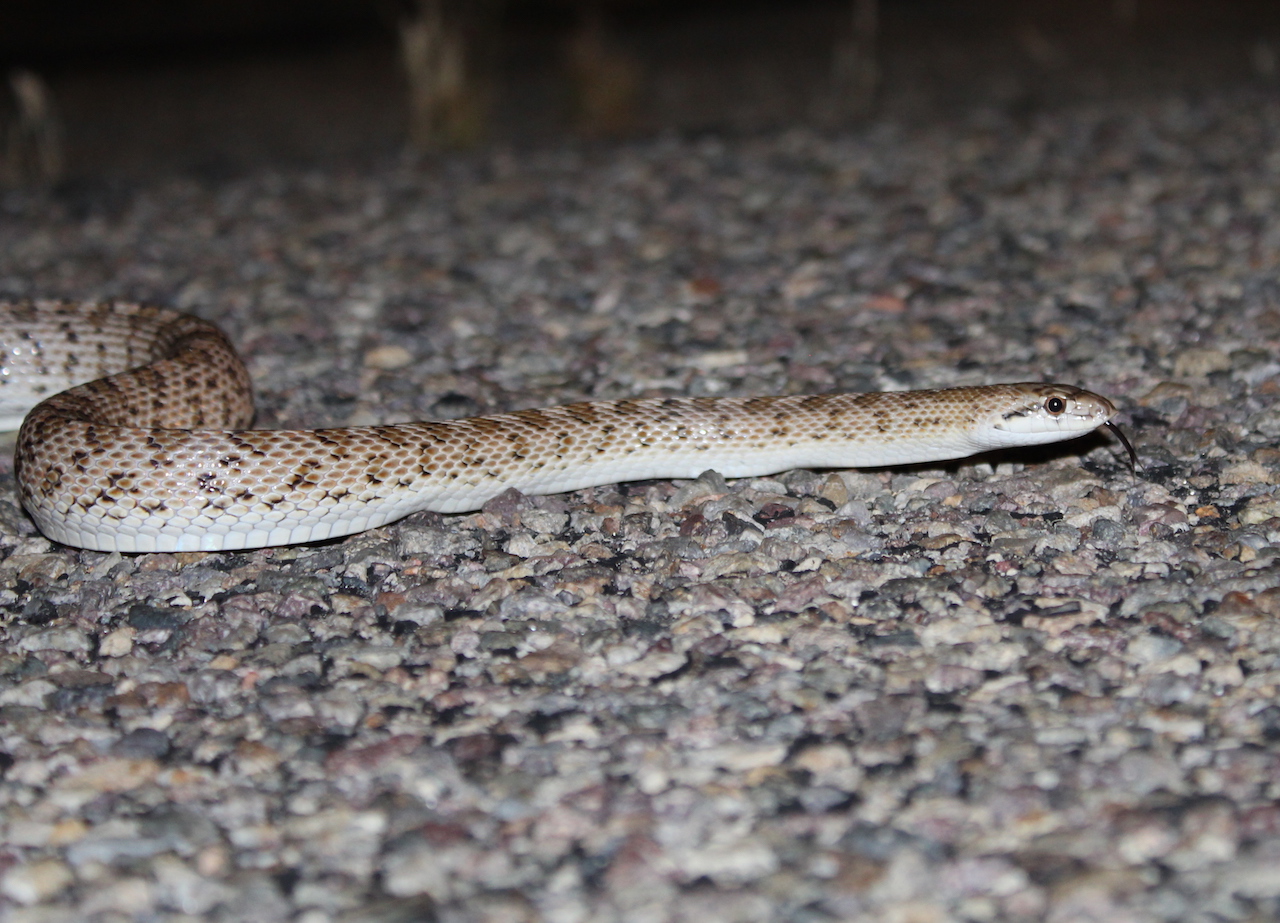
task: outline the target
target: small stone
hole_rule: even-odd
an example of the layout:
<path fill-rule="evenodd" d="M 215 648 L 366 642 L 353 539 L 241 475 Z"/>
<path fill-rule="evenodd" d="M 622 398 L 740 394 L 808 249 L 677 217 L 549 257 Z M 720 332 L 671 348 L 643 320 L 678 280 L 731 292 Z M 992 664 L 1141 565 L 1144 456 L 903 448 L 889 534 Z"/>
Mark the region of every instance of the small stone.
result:
<path fill-rule="evenodd" d="M 112 745 L 110 751 L 113 756 L 129 759 L 159 759 L 168 754 L 171 746 L 169 739 L 164 733 L 150 728 L 138 728 L 125 735 Z"/>
<path fill-rule="evenodd" d="M 225 884 L 204 878 L 175 855 L 163 855 L 156 858 L 152 866 L 156 880 L 156 890 L 164 901 L 171 904 L 186 914 L 203 915 L 220 903 L 228 901 L 235 892 Z M 254 919 L 272 919 L 274 909 L 268 905 L 258 907 Z"/>
<path fill-rule="evenodd" d="M 619 672 L 638 679 L 652 680 L 674 672 L 685 664 L 687 657 L 684 653 L 673 651 L 655 651 L 633 662 L 625 664 L 618 668 Z"/>
<path fill-rule="evenodd" d="M 529 558 L 542 553 L 543 547 L 533 536 L 525 532 L 520 532 L 510 538 L 503 548 L 507 553 L 521 559 Z"/>
<path fill-rule="evenodd" d="M 52 859 L 48 859 L 11 868 L 0 882 L 0 893 L 21 904 L 28 906 L 55 897 L 72 883 L 73 877 L 71 870 L 62 862 Z"/>
<path fill-rule="evenodd" d="M 539 589 L 527 588 L 502 598 L 498 608 L 501 616 L 504 620 L 542 620 L 554 617 L 564 612 L 568 607 L 565 603 L 548 593 Z"/>
<path fill-rule="evenodd" d="M 331 753 L 325 763 L 327 771 L 336 776 L 351 774 L 367 774 L 381 767 L 390 761 L 404 757 L 414 752 L 422 744 L 422 738 L 415 735 L 399 735 L 369 746 L 348 748 Z"/>
<path fill-rule="evenodd" d="M 1249 501 L 1247 507 L 1239 514 L 1240 523 L 1244 525 L 1256 525 L 1280 516 L 1280 498 L 1270 497 L 1258 497 Z"/>
<path fill-rule="evenodd" d="M 106 912 L 113 911 L 128 918 L 138 919 L 151 909 L 154 899 L 154 890 L 150 882 L 138 877 L 127 877 L 113 882 L 101 888 L 95 888 L 79 909 L 86 917 L 95 917 Z"/>
<path fill-rule="evenodd" d="M 1129 658 L 1142 665 L 1147 665 L 1170 659 L 1182 650 L 1183 645 L 1175 639 L 1152 634 L 1146 634 L 1130 642 L 1126 650 Z"/>
<path fill-rule="evenodd" d="M 56 692 L 58 687 L 46 679 L 35 679 L 7 689 L 0 691 L 0 705 L 15 705 L 36 708 L 43 708 L 47 696 Z"/>
<path fill-rule="evenodd" d="M 758 744 L 737 743 L 727 744 L 701 751 L 691 755 L 692 760 L 701 765 L 710 765 L 733 772 L 743 772 L 759 768 L 779 765 L 786 756 L 786 746 L 782 744 Z"/>
<path fill-rule="evenodd" d="M 235 769 L 240 773 L 250 776 L 262 774 L 274 770 L 284 758 L 276 750 L 265 744 L 256 741 L 242 740 L 236 745 L 232 757 Z"/>
<path fill-rule="evenodd" d="M 101 641 L 99 645 L 99 652 L 102 656 L 116 658 L 126 656 L 132 651 L 136 630 L 128 626 L 123 626 L 108 633 Z"/>
<path fill-rule="evenodd" d="M 1230 370 L 1232 364 L 1229 356 L 1220 350 L 1208 348 L 1191 348 L 1181 351 L 1175 359 L 1174 374 L 1179 377 L 1204 377 L 1211 373 Z"/>
<path fill-rule="evenodd" d="M 356 663 L 367 665 L 381 672 L 400 665 L 404 659 L 404 650 L 396 646 L 352 643 L 330 649 L 329 656 L 335 665 Z"/>
<path fill-rule="evenodd" d="M 1091 527 L 1091 542 L 1107 546 L 1114 546 L 1122 541 L 1126 533 L 1124 526 L 1110 519 L 1097 519 Z"/>
<path fill-rule="evenodd" d="M 696 478 L 681 485 L 671 497 L 668 502 L 672 509 L 681 509 L 711 497 L 720 496 L 728 492 L 729 488 L 723 476 L 714 470 L 708 470 L 703 472 Z"/>
<path fill-rule="evenodd" d="M 368 368 L 389 371 L 403 368 L 412 363 L 413 357 L 409 350 L 399 345 L 386 345 L 368 351 L 364 357 L 364 365 Z"/>
<path fill-rule="evenodd" d="M 18 649 L 34 652 L 53 650 L 68 653 L 88 653 L 92 648 L 92 641 L 85 632 L 72 628 L 58 627 L 34 633 L 23 638 L 18 645 Z"/>
<path fill-rule="evenodd" d="M 760 879 L 776 870 L 778 866 L 778 858 L 769 846 L 757 840 L 744 839 L 732 844 L 707 847 L 687 852 L 676 866 L 687 879 L 691 880 L 704 876 L 721 885 L 742 884 Z"/>
<path fill-rule="evenodd" d="M 1219 482 L 1225 485 L 1248 484 L 1270 484 L 1275 482 L 1275 475 L 1266 468 L 1254 461 L 1248 460 L 1224 467 L 1219 477 Z"/>
<path fill-rule="evenodd" d="M 110 758 L 91 763 L 76 773 L 60 778 L 57 783 L 58 787 L 67 790 L 100 793 L 122 792 L 132 790 L 153 780 L 159 768 L 155 761 L 150 759 Z"/>
<path fill-rule="evenodd" d="M 1175 382 L 1163 381 L 1138 399 L 1138 404 L 1144 407 L 1150 407 L 1168 416 L 1180 415 L 1196 397 L 1196 390 L 1189 385 Z"/>
<path fill-rule="evenodd" d="M 460 529 L 406 521 L 400 528 L 401 543 L 404 554 L 411 555 L 459 556 L 472 554 L 480 548 L 480 542 L 471 532 Z"/>
<path fill-rule="evenodd" d="M 848 748 L 844 745 L 831 743 L 811 745 L 799 752 L 792 761 L 796 767 L 810 772 L 817 776 L 822 776 L 840 770 L 848 769 L 854 765 Z"/>
<path fill-rule="evenodd" d="M 536 533 L 547 535 L 556 535 L 562 532 L 568 523 L 568 517 L 566 513 L 534 508 L 521 513 L 521 524 Z"/>
<path fill-rule="evenodd" d="M 439 830 L 429 829 L 425 835 L 407 837 L 388 851 L 382 861 L 383 887 L 391 895 L 400 897 L 427 895 L 442 903 L 464 897 L 474 892 L 475 887 L 465 873 L 475 867 L 477 850 L 459 834 L 443 828 Z"/>
<path fill-rule="evenodd" d="M 835 474 L 830 474 L 825 479 L 818 493 L 819 498 L 829 501 L 837 510 L 849 501 L 849 490 L 843 479 Z"/>

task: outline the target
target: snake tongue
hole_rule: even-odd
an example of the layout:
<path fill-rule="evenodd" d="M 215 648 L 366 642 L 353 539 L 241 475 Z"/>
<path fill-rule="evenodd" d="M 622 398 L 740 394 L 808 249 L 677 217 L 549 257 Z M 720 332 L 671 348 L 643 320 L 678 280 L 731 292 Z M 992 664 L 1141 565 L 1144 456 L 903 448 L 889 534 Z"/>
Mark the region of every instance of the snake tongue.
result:
<path fill-rule="evenodd" d="M 1115 434 L 1127 450 L 1131 466 L 1132 471 L 1137 472 L 1142 470 L 1142 466 L 1139 460 L 1136 452 L 1129 440 L 1120 428 L 1112 420 L 1107 420 L 1104 425 Z"/>

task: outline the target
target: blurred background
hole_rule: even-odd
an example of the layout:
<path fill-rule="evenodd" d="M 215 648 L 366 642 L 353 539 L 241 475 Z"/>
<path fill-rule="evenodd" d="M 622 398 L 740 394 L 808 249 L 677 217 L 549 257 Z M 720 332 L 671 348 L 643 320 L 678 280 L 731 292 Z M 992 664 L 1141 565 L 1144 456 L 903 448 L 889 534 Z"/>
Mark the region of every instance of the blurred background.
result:
<path fill-rule="evenodd" d="M 1249 80 L 1280 84 L 1280 5 L 1271 0 L 634 0 L 234 0 L 68 2 L 9 0 L 0 5 L 0 184 L 11 186 L 118 180 L 171 173 L 221 177 L 267 165 L 359 165 L 390 156 L 429 156 L 436 151 L 489 144 L 522 145 L 672 132 L 750 132 L 794 125 L 834 129 L 891 115 L 897 121 L 941 119 L 956 107 L 991 107 L 1018 114 L 1092 97 Z"/>

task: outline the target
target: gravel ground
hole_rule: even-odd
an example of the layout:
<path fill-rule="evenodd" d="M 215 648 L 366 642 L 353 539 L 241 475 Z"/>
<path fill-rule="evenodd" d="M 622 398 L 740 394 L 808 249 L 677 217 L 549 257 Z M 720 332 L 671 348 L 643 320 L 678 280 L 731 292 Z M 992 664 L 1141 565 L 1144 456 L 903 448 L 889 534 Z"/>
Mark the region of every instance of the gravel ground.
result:
<path fill-rule="evenodd" d="M 629 484 L 540 499 L 507 493 L 474 515 L 424 515 L 339 542 L 250 553 L 119 556 L 52 546 L 16 508 L 8 461 L 0 485 L 0 917 L 12 922 L 153 920 L 440 921 L 1262 921 L 1280 917 L 1280 495 L 1280 294 L 1273 276 L 1280 256 L 1280 99 L 1243 84 L 1194 93 L 1171 91 L 1040 109 L 963 107 L 929 123 L 886 119 L 845 135 L 797 131 L 499 151 L 436 161 L 152 181 L 3 198 L 0 296 L 131 297 L 182 307 L 224 325 L 250 361 L 264 426 L 376 423 L 630 395 L 742 395 L 917 387 L 1033 379 L 1078 383 L 1115 398 L 1146 468 L 1135 476 L 1107 437 L 940 467 Z"/>

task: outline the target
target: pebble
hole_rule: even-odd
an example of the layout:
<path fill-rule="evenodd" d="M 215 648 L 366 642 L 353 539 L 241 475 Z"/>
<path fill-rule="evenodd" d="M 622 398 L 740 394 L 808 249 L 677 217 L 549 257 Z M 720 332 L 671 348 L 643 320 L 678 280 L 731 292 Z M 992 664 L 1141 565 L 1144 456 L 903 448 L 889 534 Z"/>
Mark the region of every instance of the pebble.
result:
<path fill-rule="evenodd" d="M 85 632 L 74 629 L 59 627 L 33 633 L 22 638 L 18 645 L 19 649 L 33 652 L 52 651 L 59 651 L 67 653 L 86 653 L 93 647 L 90 637 Z"/>
<path fill-rule="evenodd" d="M 167 755 L 171 747 L 170 740 L 163 732 L 149 728 L 138 728 L 123 736 L 111 746 L 110 751 L 113 756 L 129 759 L 158 759 Z"/>
<path fill-rule="evenodd" d="M 0 893 L 20 904 L 30 906 L 57 896 L 73 882 L 73 874 L 65 863 L 52 859 L 45 859 L 28 864 L 11 867 L 0 880 Z"/>
<path fill-rule="evenodd" d="M 403 346 L 395 345 L 387 345 L 368 351 L 364 356 L 364 365 L 368 368 L 380 370 L 399 370 L 413 363 L 413 354 Z"/>

